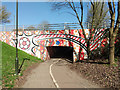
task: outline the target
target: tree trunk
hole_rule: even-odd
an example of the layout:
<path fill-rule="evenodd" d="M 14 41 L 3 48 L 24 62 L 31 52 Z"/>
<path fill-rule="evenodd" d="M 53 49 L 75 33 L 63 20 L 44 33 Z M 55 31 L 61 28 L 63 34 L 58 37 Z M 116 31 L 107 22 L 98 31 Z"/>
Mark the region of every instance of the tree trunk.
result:
<path fill-rule="evenodd" d="M 90 58 L 90 53 L 91 55 L 90 50 L 90 43 L 88 39 L 87 44 L 87 49 L 88 61 Z"/>
<path fill-rule="evenodd" d="M 110 41 L 109 45 L 110 43 L 109 54 L 109 61 L 110 65 L 111 65 L 115 64 L 114 57 L 115 47 L 114 43 L 115 41 L 115 37 L 114 36 L 110 36 Z"/>

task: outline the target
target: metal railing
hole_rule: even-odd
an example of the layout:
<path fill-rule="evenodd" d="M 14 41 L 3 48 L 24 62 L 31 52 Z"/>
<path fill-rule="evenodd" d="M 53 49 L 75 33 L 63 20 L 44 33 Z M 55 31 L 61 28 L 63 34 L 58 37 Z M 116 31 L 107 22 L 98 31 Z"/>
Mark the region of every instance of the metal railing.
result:
<path fill-rule="evenodd" d="M 66 30 L 77 29 L 81 29 L 81 27 L 79 23 L 58 23 L 54 24 L 45 24 L 31 25 L 20 25 L 18 26 L 19 30 L 19 31 L 23 31 L 36 30 Z M 0 31 L 15 31 L 16 29 L 15 30 L 15 25 L 2 25 L 4 26 L 0 26 Z M 83 23 L 84 29 L 90 29 L 90 25 L 91 27 L 90 23 L 85 22 Z M 107 26 L 104 22 L 103 25 L 102 25 L 97 28 L 109 28 L 110 26 L 108 23 Z"/>

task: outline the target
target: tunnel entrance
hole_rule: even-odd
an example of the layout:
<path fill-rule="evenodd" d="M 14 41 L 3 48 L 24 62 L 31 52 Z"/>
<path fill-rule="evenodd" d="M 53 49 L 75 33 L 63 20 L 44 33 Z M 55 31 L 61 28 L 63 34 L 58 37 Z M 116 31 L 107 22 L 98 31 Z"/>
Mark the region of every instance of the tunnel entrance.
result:
<path fill-rule="evenodd" d="M 47 47 L 46 47 L 49 53 L 51 59 L 52 58 L 65 58 L 69 60 L 71 62 L 73 62 L 73 47 L 63 46 L 49 46 Z"/>

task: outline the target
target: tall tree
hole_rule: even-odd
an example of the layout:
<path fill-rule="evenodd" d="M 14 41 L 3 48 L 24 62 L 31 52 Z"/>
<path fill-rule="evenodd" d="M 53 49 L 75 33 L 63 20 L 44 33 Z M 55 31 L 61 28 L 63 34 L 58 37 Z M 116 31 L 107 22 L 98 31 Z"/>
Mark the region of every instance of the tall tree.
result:
<path fill-rule="evenodd" d="M 73 0 L 72 1 L 70 0 L 65 0 L 65 2 L 57 2 L 53 4 L 53 10 L 59 10 L 63 8 L 67 8 L 72 10 L 68 13 L 71 13 L 77 18 L 79 25 L 81 26 L 83 35 L 84 35 L 85 41 L 87 45 L 87 51 L 88 59 L 92 58 L 89 56 L 91 56 L 90 43 L 92 41 L 93 37 L 93 35 L 96 35 L 94 34 L 96 30 L 101 22 L 101 18 L 103 18 L 106 14 L 107 13 L 103 13 L 104 9 L 104 2 L 101 2 L 103 3 L 99 2 L 96 3 L 92 1 L 91 2 L 90 1 L 93 12 L 92 15 L 92 19 L 91 24 L 92 22 L 91 28 L 89 32 L 89 37 L 87 37 L 87 35 L 85 33 L 84 25 L 83 21 L 84 15 L 83 16 L 84 12 L 83 14 L 84 9 L 87 9 L 83 7 L 83 3 L 84 4 L 82 0 L 79 1 L 81 2 L 73 2 Z M 95 21 L 94 22 L 95 18 L 96 12 L 98 8 L 99 7 L 100 9 L 99 13 L 100 15 L 100 16 L 98 20 L 97 19 L 97 23 L 98 24 L 94 25 Z M 98 5 L 101 3 L 101 7 L 101 9 Z M 79 35 L 79 37 L 81 33 L 78 31 Z M 72 12 L 73 12 L 75 13 L 73 14 Z"/>
<path fill-rule="evenodd" d="M 0 6 L 0 24 L 3 23 L 9 23 L 10 22 L 9 18 L 11 14 L 12 13 L 8 12 L 5 6 Z"/>
<path fill-rule="evenodd" d="M 94 27 L 98 28 L 97 27 L 106 27 L 109 26 L 110 16 L 108 12 L 109 10 L 107 6 L 107 3 L 105 3 L 103 4 L 102 2 L 93 2 L 94 6 L 95 9 L 93 9 L 93 5 L 91 4 L 91 6 L 90 7 L 88 7 L 87 18 L 86 18 L 86 22 L 87 22 L 86 27 L 89 29 L 90 29 L 93 22 Z M 96 17 L 94 18 L 94 21 L 93 21 L 93 17 Z M 98 25 L 98 21 L 99 21 L 99 25 Z M 102 12 L 101 12 L 101 9 L 102 9 Z M 93 13 L 94 13 L 94 16 L 93 16 Z M 98 25 L 97 27 L 95 26 Z M 100 21 L 99 20 L 100 20 Z"/>
<path fill-rule="evenodd" d="M 111 24 L 109 30 L 109 34 L 110 32 L 109 37 L 109 60 L 111 65 L 115 63 L 114 59 L 115 47 L 115 42 L 114 44 L 115 40 L 116 36 L 117 36 L 118 30 L 120 30 L 119 28 L 120 24 L 120 0 L 118 0 L 117 5 L 116 7 L 115 4 L 114 0 L 110 1 L 112 2 L 108 2 L 109 10 L 111 18 Z M 117 16 L 117 19 L 115 19 L 115 16 Z M 117 11 L 116 9 L 117 7 Z"/>

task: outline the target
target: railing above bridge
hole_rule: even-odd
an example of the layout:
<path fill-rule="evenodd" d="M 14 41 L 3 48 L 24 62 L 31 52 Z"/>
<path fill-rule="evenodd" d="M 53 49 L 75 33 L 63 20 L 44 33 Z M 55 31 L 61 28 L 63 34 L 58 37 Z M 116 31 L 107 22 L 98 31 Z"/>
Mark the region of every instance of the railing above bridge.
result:
<path fill-rule="evenodd" d="M 80 27 L 79 23 L 57 23 L 55 24 L 45 24 L 31 25 L 19 25 L 18 28 L 19 26 L 19 31 L 23 31 L 38 30 L 68 30 L 77 29 L 81 29 L 81 25 Z M 15 31 L 16 26 L 14 25 L 4 25 L 0 26 L 0 31 Z M 86 22 L 83 23 L 84 29 L 90 29 L 90 24 Z M 108 24 L 102 23 L 104 24 L 99 27 L 100 28 L 108 28 L 111 26 Z"/>

